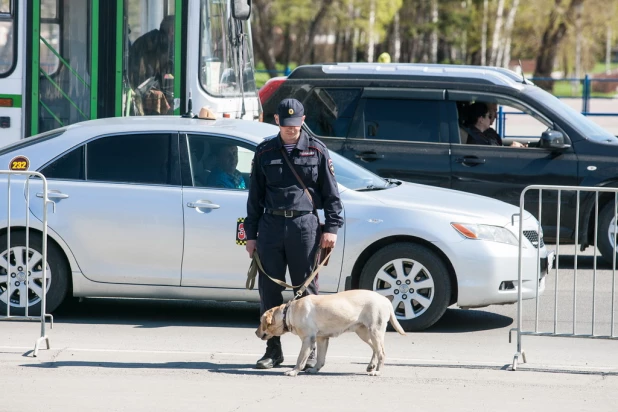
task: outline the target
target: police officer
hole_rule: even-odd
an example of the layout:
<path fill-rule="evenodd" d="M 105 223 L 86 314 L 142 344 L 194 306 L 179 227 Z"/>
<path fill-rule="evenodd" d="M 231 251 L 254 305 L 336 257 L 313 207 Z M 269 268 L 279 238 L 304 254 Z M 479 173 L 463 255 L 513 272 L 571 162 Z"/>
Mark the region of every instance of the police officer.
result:
<path fill-rule="evenodd" d="M 251 257 L 254 252 L 258 253 L 264 270 L 270 277 L 284 281 L 287 266 L 293 286 L 301 285 L 314 269 L 315 257 L 318 247 L 331 248 L 335 246 L 338 228 L 342 226 L 341 206 L 333 165 L 326 147 L 322 142 L 306 134 L 301 128 L 305 118 L 303 105 L 297 99 L 284 99 L 278 106 L 275 116 L 280 132 L 277 137 L 265 141 L 258 146 L 253 161 L 247 209 L 247 217 L 244 223 L 247 238 L 246 249 Z M 262 313 L 283 303 L 282 288 L 260 272 L 258 283 Z M 263 357 L 257 361 L 256 368 L 261 369 L 271 368 L 283 363 L 283 355 L 279 336 L 267 340 L 267 348 Z M 305 294 L 318 294 L 317 276 L 307 288 Z M 307 189 L 308 195 L 290 168 L 284 156 L 288 158 Z M 316 209 L 324 209 L 325 221 L 322 231 Z M 307 362 L 307 367 L 315 367 L 315 347 Z"/>

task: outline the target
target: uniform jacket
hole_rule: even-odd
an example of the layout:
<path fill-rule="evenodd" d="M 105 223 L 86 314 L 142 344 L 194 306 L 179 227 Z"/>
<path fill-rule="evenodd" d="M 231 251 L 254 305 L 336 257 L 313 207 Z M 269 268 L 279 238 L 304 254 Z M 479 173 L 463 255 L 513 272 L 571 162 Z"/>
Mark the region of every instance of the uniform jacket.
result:
<path fill-rule="evenodd" d="M 253 161 L 249 194 L 247 205 L 247 216 L 244 225 L 248 240 L 257 240 L 258 223 L 265 209 L 280 210 L 313 211 L 314 206 L 306 194 L 284 159 L 281 151 L 283 144 L 280 135 L 276 137 L 265 141 L 258 145 Z M 342 207 L 334 174 L 334 168 L 327 149 L 323 143 L 301 131 L 298 143 L 288 156 L 296 171 L 308 189 L 315 204 L 315 209 L 323 209 L 325 217 L 324 232 L 336 234 L 339 227 L 343 226 Z"/>

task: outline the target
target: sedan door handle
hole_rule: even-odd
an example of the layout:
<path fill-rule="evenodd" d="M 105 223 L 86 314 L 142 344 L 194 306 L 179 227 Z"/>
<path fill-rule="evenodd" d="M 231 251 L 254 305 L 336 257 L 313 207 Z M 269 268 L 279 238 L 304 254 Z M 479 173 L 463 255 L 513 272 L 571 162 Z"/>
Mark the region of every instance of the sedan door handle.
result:
<path fill-rule="evenodd" d="M 372 151 L 368 151 L 366 152 L 362 152 L 355 154 L 355 157 L 366 161 L 382 159 L 384 158 L 384 155 L 380 154 L 375 153 L 377 152 Z"/>
<path fill-rule="evenodd" d="M 462 158 L 457 158 L 456 161 L 457 163 L 461 163 L 464 165 L 470 166 L 474 166 L 482 164 L 485 164 L 486 160 L 485 159 L 481 159 L 475 156 L 466 156 Z"/>
<path fill-rule="evenodd" d="M 199 200 L 195 202 L 191 202 L 187 203 L 187 206 L 191 208 L 212 209 L 219 209 L 220 205 L 212 203 L 212 202 L 201 200 Z"/>
<path fill-rule="evenodd" d="M 53 191 L 49 190 L 47 195 L 48 199 L 52 200 L 55 199 L 59 200 L 61 199 L 65 199 L 69 198 L 69 195 L 67 194 L 62 193 L 58 191 Z M 36 194 L 36 197 L 40 198 L 44 198 L 44 193 L 40 192 Z"/>

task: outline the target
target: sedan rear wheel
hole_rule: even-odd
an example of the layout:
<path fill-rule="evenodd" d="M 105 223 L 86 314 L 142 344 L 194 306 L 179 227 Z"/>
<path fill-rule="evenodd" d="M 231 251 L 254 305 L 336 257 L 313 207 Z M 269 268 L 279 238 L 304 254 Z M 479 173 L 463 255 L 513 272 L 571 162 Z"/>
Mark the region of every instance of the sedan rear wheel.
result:
<path fill-rule="evenodd" d="M 0 314 L 7 315 L 7 300 L 11 307 L 10 314 L 20 316 L 25 315 L 25 308 L 28 307 L 28 315 L 37 316 L 41 313 L 41 299 L 43 295 L 43 271 L 42 240 L 40 235 L 30 235 L 28 249 L 26 249 L 26 232 L 11 233 L 11 243 L 10 248 L 7 252 L 7 234 L 0 236 Z M 46 265 L 46 284 L 47 298 L 46 305 L 48 314 L 56 309 L 64 299 L 68 289 L 68 268 L 60 252 L 56 246 L 48 242 L 48 253 Z"/>
<path fill-rule="evenodd" d="M 438 255 L 424 246 L 408 243 L 399 243 L 383 247 L 370 258 L 361 274 L 360 281 L 360 288 L 373 290 L 387 297 L 392 303 L 396 316 L 403 328 L 407 331 L 418 331 L 428 328 L 442 317 L 449 303 L 451 292 L 451 283 L 446 265 Z"/>

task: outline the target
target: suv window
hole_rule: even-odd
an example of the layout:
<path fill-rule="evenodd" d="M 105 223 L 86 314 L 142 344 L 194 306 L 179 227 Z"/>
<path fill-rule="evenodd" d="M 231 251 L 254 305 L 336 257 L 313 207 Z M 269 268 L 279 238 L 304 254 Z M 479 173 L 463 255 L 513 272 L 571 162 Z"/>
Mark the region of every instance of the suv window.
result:
<path fill-rule="evenodd" d="M 305 99 L 304 104 L 306 118 L 305 122 L 308 128 L 315 134 L 319 136 L 336 137 L 346 137 L 359 100 L 361 95 L 361 88 L 314 88 Z"/>
<path fill-rule="evenodd" d="M 171 184 L 171 144 L 172 140 L 170 134 L 137 134 L 135 135 L 120 135 L 104 137 L 88 143 L 86 147 L 87 167 L 86 180 L 112 182 L 152 184 Z"/>
<path fill-rule="evenodd" d="M 364 136 L 368 139 L 399 140 L 440 143 L 440 113 L 442 101 L 432 100 L 386 99 L 366 99 L 364 107 Z"/>
<path fill-rule="evenodd" d="M 84 146 L 78 147 L 65 154 L 44 168 L 41 173 L 48 179 L 84 180 Z"/>

